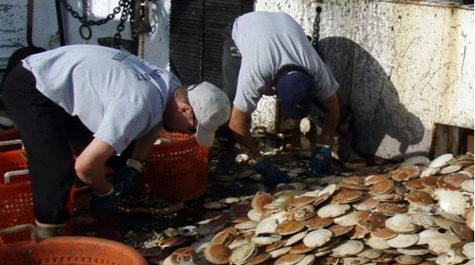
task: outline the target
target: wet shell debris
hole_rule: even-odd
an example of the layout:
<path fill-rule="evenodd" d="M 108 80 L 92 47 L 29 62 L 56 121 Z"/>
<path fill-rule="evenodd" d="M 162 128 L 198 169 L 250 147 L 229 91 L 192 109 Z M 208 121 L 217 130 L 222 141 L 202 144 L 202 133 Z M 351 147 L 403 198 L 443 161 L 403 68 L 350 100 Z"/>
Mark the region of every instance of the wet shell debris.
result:
<path fill-rule="evenodd" d="M 269 192 L 258 191 L 254 196 L 209 202 L 205 206 L 208 210 L 226 212 L 216 217 L 222 226 L 219 230 L 205 235 L 197 234 L 201 227 L 210 223 L 195 224 L 178 228 L 178 236 L 202 238 L 205 247 L 191 251 L 188 246 L 182 246 L 165 260 L 170 264 L 181 264 L 175 252 L 181 249 L 186 253 L 186 264 L 204 264 L 199 261 L 200 257 L 213 264 L 255 265 L 260 264 L 296 265 L 317 264 L 327 265 L 334 264 L 451 264 L 473 264 L 473 242 L 474 238 L 473 223 L 473 155 L 468 153 L 457 157 L 445 153 L 431 161 L 421 156 L 410 158 L 399 164 L 381 165 L 357 169 L 353 172 L 319 178 L 305 178 L 305 171 L 301 168 L 287 170 L 304 179 L 299 182 L 282 185 Z M 155 238 L 149 245 L 164 247 L 166 238 Z M 180 240 L 175 239 L 171 244 L 175 246 Z"/>

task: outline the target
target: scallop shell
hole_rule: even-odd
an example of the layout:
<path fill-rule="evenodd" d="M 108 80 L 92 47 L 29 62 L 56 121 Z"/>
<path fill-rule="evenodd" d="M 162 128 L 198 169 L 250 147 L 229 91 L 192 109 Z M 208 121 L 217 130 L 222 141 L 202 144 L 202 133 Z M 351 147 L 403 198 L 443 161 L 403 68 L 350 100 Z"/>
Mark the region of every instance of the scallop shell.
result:
<path fill-rule="evenodd" d="M 426 247 L 412 246 L 411 247 L 405 248 L 398 248 L 397 251 L 404 255 L 415 256 L 421 256 L 426 254 L 430 252 Z"/>
<path fill-rule="evenodd" d="M 214 264 L 227 264 L 231 255 L 232 251 L 230 248 L 224 245 L 217 244 L 213 244 L 205 248 L 204 253 L 205 258 L 210 262 Z"/>
<path fill-rule="evenodd" d="M 438 230 L 427 229 L 418 233 L 419 237 L 419 239 L 416 245 L 423 245 L 428 244 L 428 243 L 431 239 L 432 238 L 443 234 L 437 231 Z"/>
<path fill-rule="evenodd" d="M 253 209 L 252 209 L 247 212 L 247 216 L 250 221 L 256 222 L 260 222 L 262 218 L 262 214 L 260 214 L 260 213 Z M 239 224 L 239 221 L 238 222 Z"/>
<path fill-rule="evenodd" d="M 310 219 L 307 222 L 306 226 L 307 226 L 309 230 L 320 229 L 328 226 L 333 223 L 333 219 L 331 218 L 322 218 L 318 216 L 315 216 Z"/>
<path fill-rule="evenodd" d="M 256 228 L 258 223 L 253 221 L 247 221 L 245 222 L 239 223 L 235 225 L 236 228 L 242 230 L 252 229 Z"/>
<path fill-rule="evenodd" d="M 358 258 L 359 257 L 370 259 L 375 259 L 381 256 L 382 254 L 383 253 L 379 250 L 374 249 L 367 247 L 365 247 L 362 251 L 357 254 Z"/>
<path fill-rule="evenodd" d="M 282 236 L 277 234 L 260 234 L 262 235 L 257 235 L 252 238 L 251 241 L 253 243 L 257 245 L 258 246 L 269 245 L 281 240 Z"/>
<path fill-rule="evenodd" d="M 346 234 L 353 230 L 353 226 L 344 226 L 336 224 L 334 225 L 329 227 L 328 229 L 332 232 L 335 237 L 341 236 Z"/>
<path fill-rule="evenodd" d="M 370 190 L 371 194 L 375 195 L 379 195 L 386 194 L 392 191 L 394 187 L 394 183 L 392 180 L 388 179 L 387 180 L 383 180 L 376 183 L 372 186 Z"/>
<path fill-rule="evenodd" d="M 304 254 L 288 253 L 278 258 L 274 263 L 276 265 L 292 265 L 302 260 L 305 256 Z"/>
<path fill-rule="evenodd" d="M 315 255 L 307 254 L 309 255 L 305 255 L 304 258 L 294 265 L 309 265 L 314 264 L 315 259 L 316 259 Z"/>
<path fill-rule="evenodd" d="M 366 239 L 365 238 L 365 243 L 372 248 L 376 250 L 383 250 L 391 248 L 387 242 L 386 240 L 377 238 L 375 237 L 370 237 Z"/>
<path fill-rule="evenodd" d="M 344 226 L 353 226 L 357 224 L 358 220 L 356 212 L 353 212 L 334 218 L 334 223 Z"/>
<path fill-rule="evenodd" d="M 387 240 L 395 237 L 399 234 L 396 232 L 386 227 L 384 227 L 371 232 L 371 236 L 378 238 Z"/>
<path fill-rule="evenodd" d="M 287 221 L 281 224 L 277 227 L 276 232 L 282 235 L 290 235 L 298 232 L 302 230 L 306 225 L 306 221 L 295 221 L 289 220 L 291 221 Z"/>
<path fill-rule="evenodd" d="M 405 195 L 405 199 L 411 203 L 413 204 L 420 205 L 429 205 L 434 203 L 434 201 L 432 197 L 429 193 L 419 190 L 415 190 L 410 192 Z"/>
<path fill-rule="evenodd" d="M 411 220 L 410 215 L 406 214 L 397 214 L 385 220 L 385 226 L 390 229 L 398 233 L 410 233 L 414 232 L 419 229 L 419 226 L 412 223 Z"/>
<path fill-rule="evenodd" d="M 268 233 L 275 233 L 278 226 L 277 218 L 276 220 L 273 216 L 266 218 L 261 220 L 257 225 L 255 232 L 256 235 Z"/>
<path fill-rule="evenodd" d="M 314 250 L 316 248 L 314 247 L 308 247 L 302 242 L 297 244 L 296 244 L 292 246 L 291 250 L 288 252 L 293 253 L 307 253 Z"/>
<path fill-rule="evenodd" d="M 428 167 L 422 171 L 420 175 L 421 179 L 422 178 L 428 177 L 436 174 L 439 172 L 439 168 L 435 167 Z"/>
<path fill-rule="evenodd" d="M 423 261 L 423 258 L 418 256 L 400 255 L 396 257 L 395 258 L 395 259 L 398 263 L 403 264 L 411 265 L 421 263 L 419 262 Z"/>
<path fill-rule="evenodd" d="M 237 264 L 238 265 L 243 264 L 250 260 L 252 258 L 257 254 L 257 250 L 254 244 L 252 243 L 247 243 L 243 245 L 234 249 L 231 254 L 229 258 L 229 262 L 233 264 Z"/>
<path fill-rule="evenodd" d="M 270 253 L 271 258 L 277 258 L 286 254 L 290 251 L 291 247 L 290 246 L 288 247 L 283 247 L 270 252 L 269 255 Z"/>
<path fill-rule="evenodd" d="M 450 160 L 452 160 L 454 156 L 452 154 L 448 153 L 439 156 L 433 160 L 431 162 L 428 166 L 429 167 L 436 168 L 445 166 Z"/>
<path fill-rule="evenodd" d="M 259 192 L 254 195 L 254 196 L 251 203 L 252 208 L 259 213 L 262 214 L 266 212 L 265 206 L 271 203 L 275 200 L 275 198 L 269 194 L 268 194 L 264 192 Z"/>
<path fill-rule="evenodd" d="M 317 215 L 321 217 L 322 218 L 332 218 L 340 216 L 344 214 L 351 208 L 350 205 L 346 204 L 329 204 L 322 207 L 317 211 Z"/>
<path fill-rule="evenodd" d="M 410 216 L 410 222 L 416 225 L 421 226 L 428 229 L 429 228 L 433 228 L 436 226 L 435 223 L 435 218 L 432 216 L 424 214 L 413 214 L 411 215 Z"/>
<path fill-rule="evenodd" d="M 428 243 L 428 249 L 437 255 L 440 255 L 448 252 L 452 244 L 460 242 L 460 240 L 456 235 L 444 234 L 440 234 L 442 235 L 438 235 L 431 238 L 430 239 Z"/>
<path fill-rule="evenodd" d="M 423 156 L 415 156 L 407 159 L 402 163 L 405 165 L 411 166 L 410 165 L 414 166 L 418 165 L 422 165 L 426 166 L 430 164 L 430 160 L 427 157 Z"/>
<path fill-rule="evenodd" d="M 447 166 L 441 169 L 439 173 L 442 174 L 446 174 L 453 173 L 458 171 L 463 167 L 460 165 L 450 165 L 452 166 Z"/>
<path fill-rule="evenodd" d="M 361 241 L 357 240 L 348 240 L 344 241 L 334 248 L 333 249 L 332 256 L 337 257 L 344 257 L 353 256 L 357 254 L 363 250 L 364 249 L 364 245 Z"/>
<path fill-rule="evenodd" d="M 246 263 L 246 265 L 255 265 L 263 263 L 271 258 L 271 255 L 268 253 L 260 253 L 262 254 L 258 254 L 252 258 L 249 262 Z"/>
<path fill-rule="evenodd" d="M 362 198 L 363 194 L 363 192 L 355 190 L 341 190 L 343 191 L 339 191 L 336 195 L 334 195 L 332 199 L 332 203 L 339 204 L 349 203 L 354 202 Z"/>
<path fill-rule="evenodd" d="M 468 206 L 468 202 L 467 198 L 465 198 L 461 192 L 455 191 L 448 191 L 439 189 L 434 192 L 434 196 L 437 201 L 438 199 L 438 204 L 441 209 L 446 212 L 461 215 L 463 212 Z"/>
<path fill-rule="evenodd" d="M 303 242 L 306 246 L 311 247 L 316 247 L 321 246 L 328 242 L 332 237 L 333 235 L 331 231 L 326 229 L 321 229 L 317 230 L 314 230 L 309 233 L 303 238 Z"/>
<path fill-rule="evenodd" d="M 301 240 L 306 236 L 308 232 L 307 231 L 303 231 L 293 235 L 287 239 L 285 244 L 284 247 L 290 246 L 296 243 Z"/>
<path fill-rule="evenodd" d="M 417 234 L 400 234 L 395 237 L 386 241 L 390 247 L 397 248 L 406 248 L 414 245 L 418 242 L 419 238 L 419 235 Z"/>
<path fill-rule="evenodd" d="M 472 193 L 474 193 L 474 180 L 472 179 L 468 180 L 466 180 L 461 184 L 461 188 L 465 191 Z"/>
<path fill-rule="evenodd" d="M 417 166 L 406 166 L 408 167 L 403 167 L 397 170 L 392 174 L 391 178 L 395 181 L 401 182 L 402 181 L 407 181 L 417 177 L 421 172 L 419 167 Z"/>
<path fill-rule="evenodd" d="M 474 258 L 474 242 L 468 242 L 470 243 L 466 243 L 463 247 L 463 253 L 467 258 L 472 259 Z"/>

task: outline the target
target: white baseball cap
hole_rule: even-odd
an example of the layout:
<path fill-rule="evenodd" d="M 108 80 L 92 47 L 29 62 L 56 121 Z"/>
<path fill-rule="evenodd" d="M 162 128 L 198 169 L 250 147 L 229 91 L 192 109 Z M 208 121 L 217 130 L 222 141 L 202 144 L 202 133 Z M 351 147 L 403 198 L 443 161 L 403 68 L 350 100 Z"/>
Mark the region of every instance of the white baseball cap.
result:
<path fill-rule="evenodd" d="M 231 106 L 227 95 L 220 89 L 217 86 L 205 81 L 199 84 L 190 86 L 187 90 L 190 104 L 198 121 L 196 136 L 197 141 L 201 146 L 210 147 L 213 145 L 216 130 L 222 125 L 229 120 L 231 111 Z"/>

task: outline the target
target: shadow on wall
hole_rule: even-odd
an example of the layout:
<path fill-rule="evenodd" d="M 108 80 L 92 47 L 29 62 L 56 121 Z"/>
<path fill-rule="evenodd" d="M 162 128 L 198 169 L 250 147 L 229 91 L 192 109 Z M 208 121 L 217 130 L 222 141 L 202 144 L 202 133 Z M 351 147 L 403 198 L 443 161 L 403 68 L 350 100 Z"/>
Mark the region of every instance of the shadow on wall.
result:
<path fill-rule="evenodd" d="M 424 127 L 420 119 L 406 109 L 404 105 L 400 103 L 398 93 L 389 76 L 375 58 L 358 44 L 349 39 L 341 37 L 329 37 L 319 41 L 317 50 L 331 70 L 340 85 L 339 94 L 343 112 L 349 111 L 351 115 L 351 129 L 353 136 L 352 146 L 357 153 L 365 157 L 374 157 L 379 149 L 384 138 L 389 136 L 397 140 L 399 146 L 384 146 L 384 148 L 392 150 L 390 158 L 400 158 L 405 155 L 410 145 L 420 143 L 424 135 Z"/>

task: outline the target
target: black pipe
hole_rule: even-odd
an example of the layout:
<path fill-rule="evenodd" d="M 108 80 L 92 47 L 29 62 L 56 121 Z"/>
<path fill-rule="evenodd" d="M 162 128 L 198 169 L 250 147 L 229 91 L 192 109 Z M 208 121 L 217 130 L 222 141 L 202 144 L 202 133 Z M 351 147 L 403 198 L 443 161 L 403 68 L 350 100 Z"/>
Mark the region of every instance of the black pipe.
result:
<path fill-rule="evenodd" d="M 61 4 L 59 0 L 55 0 L 56 10 L 57 19 L 59 35 L 60 40 L 60 44 L 61 46 L 65 46 L 66 45 L 64 33 L 63 19 L 61 7 Z"/>

